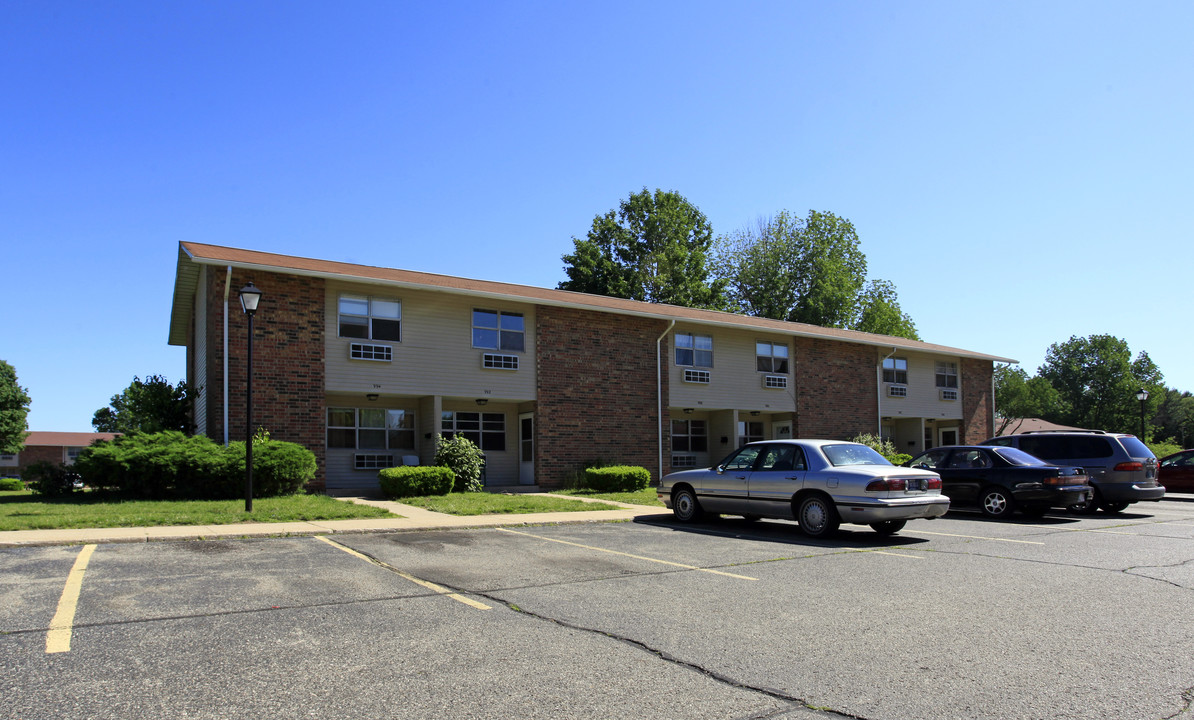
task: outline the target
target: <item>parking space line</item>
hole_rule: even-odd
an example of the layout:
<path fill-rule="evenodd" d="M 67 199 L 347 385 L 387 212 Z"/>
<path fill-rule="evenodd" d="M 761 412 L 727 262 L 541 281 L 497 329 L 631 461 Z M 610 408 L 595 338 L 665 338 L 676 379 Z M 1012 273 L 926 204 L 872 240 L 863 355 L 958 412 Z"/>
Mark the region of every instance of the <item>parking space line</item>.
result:
<path fill-rule="evenodd" d="M 315 539 L 322 541 L 353 556 L 384 568 L 411 582 L 479 610 L 489 610 L 492 608 L 485 604 L 471 599 L 431 582 L 416 577 L 404 572 L 393 566 L 338 543 L 324 536 L 315 535 Z"/>
<path fill-rule="evenodd" d="M 874 551 L 868 551 L 876 554 L 889 555 L 899 557 L 922 560 L 925 559 L 924 556 L 917 555 L 913 555 L 897 553 L 886 551 L 882 551 L 876 550 Z"/>
<path fill-rule="evenodd" d="M 917 529 L 914 533 L 948 537 L 955 537 L 969 539 L 996 541 L 1023 544 L 1046 545 L 1042 542 L 1032 541 L 1027 541 L 1015 539 L 965 535 L 925 531 Z"/>
<path fill-rule="evenodd" d="M 68 652 L 70 648 L 74 619 L 81 590 L 83 577 L 89 563 L 90 558 L 97 546 L 89 543 L 82 548 L 69 573 L 54 616 L 51 621 L 46 640 L 46 654 Z"/>
<path fill-rule="evenodd" d="M 646 557 L 568 541 L 540 536 L 524 532 L 512 530 L 505 528 L 495 528 L 499 531 L 572 546 L 590 550 L 602 552 L 645 561 L 658 563 L 690 570 L 694 570 L 744 580 L 757 581 L 757 578 L 683 564 L 654 558 Z"/>

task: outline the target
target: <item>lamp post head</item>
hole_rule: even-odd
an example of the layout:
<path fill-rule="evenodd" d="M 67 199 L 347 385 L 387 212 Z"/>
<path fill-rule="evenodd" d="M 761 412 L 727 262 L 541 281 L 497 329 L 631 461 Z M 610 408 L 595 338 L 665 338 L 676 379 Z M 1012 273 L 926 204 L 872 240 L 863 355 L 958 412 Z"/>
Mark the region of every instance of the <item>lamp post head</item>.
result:
<path fill-rule="evenodd" d="M 1142 388 L 1136 393 L 1136 397 L 1141 403 L 1147 400 L 1149 396 L 1149 393 L 1146 389 Z"/>
<path fill-rule="evenodd" d="M 245 313 L 251 316 L 257 311 L 259 301 L 261 297 L 262 293 L 252 282 L 250 282 L 239 291 L 239 298 Z"/>

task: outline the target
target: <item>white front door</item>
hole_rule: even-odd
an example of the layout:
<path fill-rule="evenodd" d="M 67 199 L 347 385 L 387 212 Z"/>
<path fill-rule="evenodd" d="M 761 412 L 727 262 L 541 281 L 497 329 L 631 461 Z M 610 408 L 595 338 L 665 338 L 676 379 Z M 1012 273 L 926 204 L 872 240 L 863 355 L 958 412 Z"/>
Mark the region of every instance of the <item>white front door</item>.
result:
<path fill-rule="evenodd" d="M 792 424 L 790 421 L 772 422 L 772 439 L 790 439 L 793 437 L 792 432 Z"/>
<path fill-rule="evenodd" d="M 519 431 L 518 435 L 519 449 L 519 483 L 530 485 L 535 483 L 534 472 L 534 418 L 533 413 L 523 413 L 518 416 L 519 420 Z"/>

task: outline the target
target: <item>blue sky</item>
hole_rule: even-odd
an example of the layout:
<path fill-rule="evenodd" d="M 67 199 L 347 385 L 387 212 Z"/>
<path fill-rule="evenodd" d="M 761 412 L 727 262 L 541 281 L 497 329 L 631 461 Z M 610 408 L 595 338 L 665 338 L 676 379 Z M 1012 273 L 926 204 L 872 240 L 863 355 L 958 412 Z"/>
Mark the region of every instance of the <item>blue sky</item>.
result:
<path fill-rule="evenodd" d="M 89 431 L 91 416 L 137 376 L 185 377 L 185 349 L 166 345 L 178 241 L 190 241 L 549 287 L 564 279 L 562 257 L 598 216 L 641 188 L 676 190 L 702 210 L 720 235 L 780 211 L 831 211 L 854 222 L 873 277 L 891 280 L 925 340 L 1018 359 L 1032 375 L 1052 343 L 1090 334 L 1113 334 L 1154 359 L 1171 387 L 1194 392 L 1189 325 L 1194 173 L 1194 4 L 1187 2 L 692 2 L 236 2 L 6 2 L 0 9 L 0 233 L 4 327 L 0 350 L 32 397 L 31 430 Z"/>

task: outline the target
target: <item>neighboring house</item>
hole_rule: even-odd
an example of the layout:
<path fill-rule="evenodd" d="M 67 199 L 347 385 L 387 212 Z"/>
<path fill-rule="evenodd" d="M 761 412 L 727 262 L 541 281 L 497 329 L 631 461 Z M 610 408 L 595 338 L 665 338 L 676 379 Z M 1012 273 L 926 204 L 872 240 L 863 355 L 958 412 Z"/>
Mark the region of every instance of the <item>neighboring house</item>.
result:
<path fill-rule="evenodd" d="M 41 461 L 46 461 L 56 464 L 71 465 L 80 451 L 98 440 L 111 440 L 118 435 L 111 433 L 48 432 L 31 431 L 26 437 L 22 451 L 15 454 L 0 454 L 0 476 L 19 476 L 22 470 L 29 465 Z"/>
<path fill-rule="evenodd" d="M 1052 423 L 1039 418 L 1006 418 L 997 416 L 995 422 L 995 435 L 1016 435 L 1030 432 L 1053 431 L 1082 431 L 1086 429 Z"/>
<path fill-rule="evenodd" d="M 318 482 L 330 492 L 376 488 L 378 467 L 434 460 L 436 434 L 464 434 L 485 451 L 487 486 L 534 484 L 557 487 L 587 464 L 598 461 L 646 466 L 656 477 L 673 469 L 713 464 L 743 442 L 774 437 L 849 438 L 860 433 L 881 433 L 909 453 L 934 445 L 983 440 L 993 431 L 992 366 L 1006 358 L 894 337 L 550 289 L 303 258 L 187 242 L 179 247 L 169 344 L 187 347 L 188 382 L 200 389 L 194 406 L 196 431 L 223 442 L 245 438 L 247 326 L 237 291 L 251 281 L 264 293 L 255 319 L 253 419 L 276 439 L 301 443 L 317 454 Z"/>

